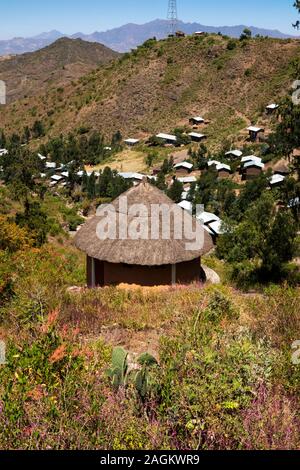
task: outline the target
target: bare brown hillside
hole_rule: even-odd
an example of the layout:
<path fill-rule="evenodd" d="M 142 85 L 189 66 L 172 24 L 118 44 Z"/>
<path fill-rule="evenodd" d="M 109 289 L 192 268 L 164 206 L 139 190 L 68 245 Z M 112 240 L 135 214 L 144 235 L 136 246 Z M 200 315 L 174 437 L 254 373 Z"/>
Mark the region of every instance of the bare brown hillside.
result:
<path fill-rule="evenodd" d="M 220 142 L 231 135 L 234 136 L 250 122 L 257 123 L 266 104 L 276 101 L 288 92 L 296 75 L 300 54 L 300 44 L 299 40 L 255 39 L 245 42 L 235 41 L 216 35 L 197 38 L 171 39 L 157 42 L 152 41 L 130 54 L 126 54 L 117 60 L 104 67 L 94 71 L 78 80 L 67 83 L 64 88 L 58 91 L 55 83 L 47 83 L 46 92 L 29 99 L 24 99 L 8 107 L 0 115 L 3 126 L 10 130 L 21 128 L 26 124 L 31 125 L 36 118 L 42 120 L 51 135 L 78 129 L 82 126 L 92 129 L 97 129 L 109 134 L 119 129 L 126 135 L 144 136 L 159 131 L 171 131 L 175 127 L 186 123 L 189 116 L 195 114 L 202 115 L 211 122 L 205 129 L 211 143 Z"/>
<path fill-rule="evenodd" d="M 2 58 L 4 59 L 0 63 L 0 78 L 6 82 L 7 88 L 8 102 L 13 102 L 20 99 L 46 92 L 52 86 L 64 86 L 72 80 L 75 80 L 88 73 L 99 65 L 106 64 L 113 59 L 117 58 L 119 54 L 98 43 L 92 43 L 86 42 L 80 39 L 73 39 L 63 38 L 58 40 L 54 43 L 36 52 Z"/>

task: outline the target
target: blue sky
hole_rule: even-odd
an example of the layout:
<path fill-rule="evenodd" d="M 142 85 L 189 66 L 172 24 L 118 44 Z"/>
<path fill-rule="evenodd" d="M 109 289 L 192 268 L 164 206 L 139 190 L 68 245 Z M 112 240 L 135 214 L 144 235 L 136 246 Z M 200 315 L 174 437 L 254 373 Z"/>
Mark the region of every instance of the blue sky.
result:
<path fill-rule="evenodd" d="M 1 25 L 0 30 L 0 39 L 6 39 L 18 36 L 31 36 L 47 30 L 57 29 L 67 34 L 78 32 L 90 33 L 96 30 L 101 31 L 122 25 L 128 22 L 141 23 L 158 18 L 166 18 L 167 0 L 116 0 L 112 1 L 98 0 L 0 0 Z M 197 22 L 207 25 L 217 26 L 243 24 L 274 29 L 279 29 L 283 32 L 295 34 L 291 24 L 297 17 L 297 13 L 293 6 L 293 0 L 253 0 L 249 2 L 245 0 L 178 0 L 178 16 L 185 21 Z"/>

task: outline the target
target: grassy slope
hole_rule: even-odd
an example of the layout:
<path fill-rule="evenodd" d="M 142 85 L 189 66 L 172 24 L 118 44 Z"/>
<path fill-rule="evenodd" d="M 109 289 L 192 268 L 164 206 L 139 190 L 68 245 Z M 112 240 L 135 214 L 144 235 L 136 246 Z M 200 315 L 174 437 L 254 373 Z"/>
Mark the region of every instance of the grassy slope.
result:
<path fill-rule="evenodd" d="M 48 89 L 46 94 L 27 100 L 23 100 L 8 107 L 0 116 L 5 127 L 12 129 L 22 128 L 25 123 L 30 124 L 37 118 L 43 119 L 52 135 L 73 130 L 83 126 L 104 131 L 107 135 L 119 129 L 126 135 L 148 135 L 160 130 L 167 131 L 171 130 L 177 125 L 186 124 L 188 117 L 192 114 L 201 114 L 212 122 L 205 129 L 213 145 L 237 133 L 252 121 L 256 122 L 265 104 L 278 100 L 281 96 L 286 94 L 294 77 L 294 68 L 290 63 L 299 56 L 300 45 L 298 40 L 253 39 L 242 48 L 240 41 L 234 50 L 227 50 L 228 40 L 218 36 L 208 36 L 204 38 L 171 39 L 159 42 L 147 49 L 142 47 L 136 52 L 125 56 L 109 65 L 65 86 L 64 90 L 58 94 L 57 89 Z"/>
<path fill-rule="evenodd" d="M 157 290 L 125 290 L 114 287 L 70 293 L 65 290 L 73 284 L 83 285 L 83 262 L 72 248 L 52 245 L 20 254 L 10 269 L 14 269 L 13 296 L 1 310 L 0 337 L 7 341 L 9 367 L 1 367 L 0 402 L 3 410 L 0 416 L 0 448 L 5 449 L 173 449 L 196 449 L 200 444 L 198 425 L 204 430 L 200 449 L 299 449 L 299 367 L 291 365 L 291 344 L 300 333 L 299 290 L 275 287 L 260 295 L 245 296 L 228 286 L 176 288 L 161 292 Z M 131 388 L 115 392 L 105 372 L 110 363 L 110 345 L 123 345 L 132 353 L 150 352 L 159 357 L 159 367 L 153 377 L 158 388 L 153 387 L 153 399 L 143 405 Z"/>
<path fill-rule="evenodd" d="M 113 59 L 117 58 L 119 54 L 100 44 L 86 42 L 79 39 L 75 40 L 63 38 L 36 52 L 13 56 L 9 59 L 0 62 L 0 78 L 5 81 L 7 86 L 8 102 L 13 102 L 19 99 L 34 95 L 39 95 L 52 87 L 57 87 L 64 86 L 72 80 L 75 80 L 88 73 L 100 64 L 106 64 Z"/>
<path fill-rule="evenodd" d="M 86 171 L 96 171 L 103 170 L 106 166 L 110 166 L 111 170 L 116 170 L 120 172 L 145 172 L 147 169 L 145 162 L 145 155 L 142 151 L 126 149 L 121 152 L 113 156 L 111 160 L 107 160 L 105 163 L 97 165 L 93 167 L 86 166 Z"/>

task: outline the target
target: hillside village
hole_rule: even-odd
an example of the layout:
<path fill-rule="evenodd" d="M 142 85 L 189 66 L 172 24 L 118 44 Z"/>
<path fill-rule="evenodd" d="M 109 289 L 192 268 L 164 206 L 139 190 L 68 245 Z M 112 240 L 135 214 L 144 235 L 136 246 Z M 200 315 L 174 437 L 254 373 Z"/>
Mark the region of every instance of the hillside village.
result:
<path fill-rule="evenodd" d="M 204 154 L 200 164 L 192 157 L 200 150 L 207 149 L 199 145 L 207 142 L 207 137 L 204 133 L 207 122 L 202 116 L 192 116 L 183 128 L 177 129 L 175 134 L 169 134 L 162 132 L 144 139 L 134 138 L 124 138 L 120 145 L 127 149 L 127 157 L 130 162 L 130 153 L 135 154 L 137 148 L 147 161 L 147 152 L 150 153 L 150 165 L 148 161 L 144 165 L 149 164 L 146 172 L 142 173 L 131 167 L 131 171 L 120 171 L 116 173 L 130 185 L 138 185 L 145 177 L 155 185 L 163 172 L 164 174 L 164 182 L 169 189 L 176 180 L 182 185 L 181 196 L 177 197 L 181 201 L 176 201 L 181 208 L 193 214 L 194 204 L 190 193 L 191 185 L 195 186 L 202 174 L 209 171 L 215 174 L 217 180 L 227 180 L 232 182 L 238 195 L 246 181 L 252 180 L 262 174 L 268 174 L 269 189 L 277 188 L 282 185 L 287 177 L 297 177 L 296 173 L 286 160 L 282 159 L 268 162 L 268 158 L 251 154 L 247 155 L 248 148 L 257 150 L 261 155 L 261 146 L 267 142 L 267 136 L 271 131 L 270 127 L 265 128 L 250 126 L 242 132 L 244 144 L 240 149 L 232 148 L 219 154 L 219 161 L 212 155 Z M 48 187 L 54 190 L 68 187 L 70 173 L 74 160 L 62 165 L 51 160 L 51 153 L 46 156 L 38 152 L 37 156 L 40 161 L 41 174 L 33 176 L 47 183 Z M 78 184 L 82 184 L 83 178 L 93 178 L 98 179 L 105 166 L 110 167 L 109 162 L 114 151 L 111 146 L 104 146 L 103 150 L 108 163 L 101 164 L 100 167 L 83 166 L 76 174 Z M 204 210 L 203 214 L 198 214 L 197 217 L 216 242 L 218 236 L 222 234 L 222 221 L 219 216 Z M 274 115 L 280 108 L 278 104 L 273 103 L 266 105 L 264 121 L 268 127 L 271 118 L 274 121 Z M 160 159 L 159 148 L 164 151 L 163 156 L 169 155 L 169 167 L 166 175 L 163 166 L 156 165 Z M 299 197 L 292 200 L 283 202 L 287 207 L 299 204 Z M 127 161 L 123 158 L 120 165 L 122 169 L 126 168 Z M 9 154 L 7 149 L 0 149 L 0 156 Z M 151 155 L 151 149 L 155 149 L 156 155 Z M 118 160 L 117 154 L 113 159 Z M 297 149 L 293 152 L 297 155 Z"/>
<path fill-rule="evenodd" d="M 254 112 L 252 119 L 246 118 L 245 111 L 239 111 L 236 103 L 235 114 L 242 116 L 236 128 L 228 128 L 228 123 L 220 132 L 219 114 L 197 107 L 193 100 L 184 104 L 184 118 L 174 114 L 173 123 L 161 126 L 155 125 L 156 132 L 152 133 L 146 130 L 122 134 L 119 128 L 112 128 L 111 138 L 100 130 L 82 124 L 77 130 L 57 136 L 40 114 L 31 114 L 34 119 L 31 125 L 24 125 L 20 135 L 17 129 L 9 136 L 10 126 L 4 128 L 0 137 L 0 152 L 3 184 L 16 186 L 16 191 L 26 194 L 25 205 L 30 210 L 29 191 L 34 204 L 40 193 L 43 202 L 48 193 L 67 205 L 70 221 L 64 223 L 64 230 L 73 237 L 95 213 L 97 204 L 111 201 L 146 179 L 149 183 L 165 193 L 179 208 L 193 216 L 209 235 L 217 249 L 218 256 L 225 259 L 232 256 L 226 253 L 236 234 L 235 222 L 242 223 L 247 205 L 264 195 L 284 218 L 290 212 L 296 221 L 299 217 L 299 143 L 296 130 L 289 129 L 289 96 L 283 93 L 281 83 L 274 95 Z M 209 35 L 199 31 L 188 37 L 180 31 L 174 36 L 161 41 L 150 39 L 131 53 L 121 57 L 97 46 L 103 65 L 104 74 L 109 75 L 118 66 L 121 70 L 131 62 L 151 60 L 155 63 L 164 55 L 163 48 L 173 53 L 167 60 L 167 74 L 181 48 L 208 58 L 207 67 L 225 54 L 228 64 L 236 60 L 235 54 L 249 55 L 253 48 L 280 47 L 291 54 L 299 48 L 296 40 L 274 40 L 267 38 L 251 38 L 251 33 L 242 35 L 239 41 L 218 35 Z M 63 43 L 72 50 L 72 40 L 61 39 L 41 52 L 24 55 L 23 60 L 25 64 L 38 63 L 38 55 L 57 57 L 63 52 Z M 279 65 L 279 75 L 286 74 L 285 80 L 292 78 L 298 67 L 297 59 L 287 55 L 290 67 L 282 71 L 283 63 Z M 97 71 L 78 80 L 80 86 L 96 79 Z M 293 240 L 287 259 L 299 265 L 297 251 L 292 249 Z M 22 99 L 8 106 L 7 116 L 13 116 Z M 87 47 L 79 40 L 74 40 L 74 47 L 81 54 Z M 64 103 L 64 88 L 59 88 L 59 102 Z M 243 72 L 247 82 L 252 75 L 247 67 Z M 69 63 L 76 62 L 76 54 L 72 59 L 67 55 Z M 257 89 L 255 97 L 261 104 Z M 47 113 L 55 119 L 55 112 Z M 45 104 L 48 97 L 48 93 L 43 99 Z M 89 54 L 93 45 L 88 46 Z"/>

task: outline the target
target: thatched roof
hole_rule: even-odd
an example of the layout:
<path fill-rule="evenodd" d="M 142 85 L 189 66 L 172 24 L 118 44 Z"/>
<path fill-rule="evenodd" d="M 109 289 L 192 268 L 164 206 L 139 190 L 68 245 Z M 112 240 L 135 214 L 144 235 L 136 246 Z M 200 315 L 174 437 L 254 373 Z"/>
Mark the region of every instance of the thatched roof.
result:
<path fill-rule="evenodd" d="M 296 149 L 294 149 L 293 152 L 293 157 L 299 157 L 300 155 L 300 149 L 298 148 Z"/>
<path fill-rule="evenodd" d="M 213 246 L 212 239 L 199 222 L 187 213 L 183 215 L 191 222 L 191 230 L 196 231 L 201 243 L 196 250 L 187 249 L 187 244 L 193 241 L 188 233 L 187 238 L 177 239 L 174 233 L 174 220 L 181 220 L 184 211 L 174 203 L 161 191 L 144 180 L 141 184 L 129 190 L 106 207 L 107 211 L 106 215 L 97 215 L 88 221 L 77 233 L 74 240 L 76 246 L 88 255 L 93 258 L 112 263 L 123 263 L 131 265 L 156 266 L 175 264 L 186 261 L 190 261 L 208 252 Z M 161 230 L 158 231 L 158 239 L 144 240 L 120 239 L 121 222 L 117 228 L 117 235 L 114 240 L 98 238 L 96 230 L 99 223 L 105 219 L 114 220 L 115 215 L 114 208 L 119 219 L 120 214 L 124 214 L 119 205 L 120 198 L 127 196 L 128 209 L 134 204 L 143 204 L 145 208 L 144 213 L 138 215 L 151 232 L 153 220 L 150 216 L 152 204 L 165 204 L 171 208 L 174 215 L 171 219 L 169 240 L 163 239 Z M 136 216 L 128 215 L 128 211 L 124 212 L 128 217 L 128 225 L 137 220 Z"/>
<path fill-rule="evenodd" d="M 275 174 L 276 173 L 288 174 L 292 172 L 291 171 L 287 164 L 283 163 L 280 160 L 278 163 L 273 166 L 273 170 Z"/>

